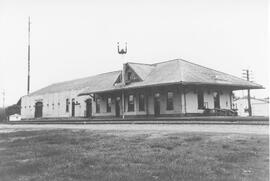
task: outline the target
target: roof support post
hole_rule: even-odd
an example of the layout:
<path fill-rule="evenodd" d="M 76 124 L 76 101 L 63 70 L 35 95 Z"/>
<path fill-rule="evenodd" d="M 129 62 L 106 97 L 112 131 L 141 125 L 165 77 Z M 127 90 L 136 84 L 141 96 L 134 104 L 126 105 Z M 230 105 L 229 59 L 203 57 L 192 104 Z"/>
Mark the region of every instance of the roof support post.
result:
<path fill-rule="evenodd" d="M 177 86 L 177 94 L 179 94 L 180 100 L 180 114 L 184 113 L 183 112 L 183 108 L 181 107 L 183 107 L 182 102 L 182 91 L 183 93 L 182 88 L 184 86 L 181 85 L 179 86 Z"/>
<path fill-rule="evenodd" d="M 95 99 L 93 94 L 87 94 L 93 99 Z"/>
<path fill-rule="evenodd" d="M 232 102 L 233 97 L 233 93 L 234 92 L 230 91 L 230 108 L 232 111 L 233 107 L 232 103 L 233 101 Z"/>
<path fill-rule="evenodd" d="M 184 100 L 184 104 L 185 116 L 187 112 L 186 105 L 186 90 L 187 89 L 183 88 Z"/>
<path fill-rule="evenodd" d="M 148 97 L 149 93 L 147 92 L 150 92 L 148 88 L 146 88 L 145 95 L 145 99 L 146 109 L 146 113 L 147 117 L 149 114 L 149 110 L 148 101 Z"/>
<path fill-rule="evenodd" d="M 250 93 L 250 89 L 246 90 L 248 91 L 248 96 L 247 94 L 248 102 L 248 108 L 249 116 L 252 116 L 252 111 L 251 102 Z"/>
<path fill-rule="evenodd" d="M 122 90 L 122 100 L 121 98 L 122 102 L 122 119 L 126 118 L 125 117 L 125 99 L 124 90 Z"/>

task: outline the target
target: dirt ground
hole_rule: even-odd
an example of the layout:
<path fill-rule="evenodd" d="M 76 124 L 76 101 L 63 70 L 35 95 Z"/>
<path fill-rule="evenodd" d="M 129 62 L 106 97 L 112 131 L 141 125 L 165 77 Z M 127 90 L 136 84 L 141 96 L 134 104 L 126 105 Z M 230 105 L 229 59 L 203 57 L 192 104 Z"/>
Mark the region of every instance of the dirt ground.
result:
<path fill-rule="evenodd" d="M 0 181 L 7 181 L 22 180 L 49 181 L 117 181 L 121 180 L 140 181 L 163 181 L 194 180 L 207 181 L 226 180 L 237 181 L 241 180 L 250 181 L 264 181 L 269 180 L 269 145 L 268 126 L 243 126 L 221 125 L 1 125 L 0 130 Z"/>
<path fill-rule="evenodd" d="M 193 132 L 228 133 L 251 134 L 264 135 L 269 135 L 269 125 L 193 125 L 195 124 L 190 125 L 186 124 L 178 125 L 166 125 L 162 124 L 158 125 L 144 124 L 145 125 L 131 124 L 117 124 L 109 125 L 111 124 L 95 125 L 81 125 L 59 124 L 46 124 L 42 125 L 34 124 L 16 125 L 4 124 L 0 124 L 0 133 L 19 131 L 24 130 L 22 131 L 33 130 L 40 130 L 63 129 L 69 129 L 76 130 L 74 129 L 98 130 L 122 131 L 129 131 L 130 135 L 134 131 L 143 133 L 144 132 L 148 132 L 146 133 L 152 132 L 156 134 L 159 133 L 176 133 Z"/>

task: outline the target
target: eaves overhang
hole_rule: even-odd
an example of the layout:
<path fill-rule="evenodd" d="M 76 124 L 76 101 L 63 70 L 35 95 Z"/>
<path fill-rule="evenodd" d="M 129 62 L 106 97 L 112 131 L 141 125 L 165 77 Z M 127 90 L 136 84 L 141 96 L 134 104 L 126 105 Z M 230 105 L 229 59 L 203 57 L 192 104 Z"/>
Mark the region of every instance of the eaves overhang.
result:
<path fill-rule="evenodd" d="M 256 89 L 265 89 L 264 87 L 258 84 L 254 85 L 250 85 L 234 84 L 211 83 L 193 82 L 187 82 L 180 81 L 176 82 L 162 83 L 157 84 L 139 85 L 119 87 L 111 88 L 113 89 L 99 90 L 94 90 L 86 92 L 81 92 L 83 93 L 78 94 L 78 96 L 91 95 L 89 94 L 105 93 L 119 91 L 126 90 L 144 88 L 155 87 L 160 86 L 177 85 L 181 85 L 186 86 L 184 85 L 196 86 L 200 86 L 212 88 L 215 87 L 215 88 L 219 87 L 224 88 L 228 88 L 232 90 L 237 90 Z"/>

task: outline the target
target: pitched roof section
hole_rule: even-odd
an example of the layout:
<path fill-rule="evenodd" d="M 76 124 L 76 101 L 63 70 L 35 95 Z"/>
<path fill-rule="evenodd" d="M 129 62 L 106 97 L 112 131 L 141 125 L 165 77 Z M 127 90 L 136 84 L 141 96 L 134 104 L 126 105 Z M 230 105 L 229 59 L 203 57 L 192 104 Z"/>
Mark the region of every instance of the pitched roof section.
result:
<path fill-rule="evenodd" d="M 82 90 L 88 87 L 90 91 L 91 90 L 97 90 L 110 89 L 114 88 L 113 85 L 117 78 L 121 73 L 121 71 L 115 71 L 113 72 L 105 73 L 89 77 L 62 82 L 53 84 L 41 89 L 34 92 L 30 94 L 30 96 L 39 95 L 43 94 L 61 92 L 65 91 L 78 90 Z"/>
<path fill-rule="evenodd" d="M 227 85 L 236 86 L 248 88 L 263 88 L 261 85 L 247 81 L 245 80 L 229 74 L 218 71 L 193 63 L 183 60 L 177 60 L 181 63 L 180 64 L 182 75 L 182 80 L 180 80 L 184 83 L 204 84 L 208 84 Z"/>
<path fill-rule="evenodd" d="M 149 64 L 146 64 L 134 63 L 131 62 L 127 64 L 136 72 L 136 73 L 142 80 L 146 80 L 145 79 L 154 68 L 154 66 Z"/>
<path fill-rule="evenodd" d="M 180 59 L 177 59 L 153 64 L 127 63 L 140 77 L 143 80 L 138 82 L 133 82 L 129 84 L 124 86 L 120 85 L 113 85 L 117 79 L 121 74 L 121 71 L 116 71 L 97 75 L 80 79 L 53 84 L 49 86 L 32 93 L 29 95 L 38 95 L 43 94 L 60 92 L 74 90 L 82 90 L 81 95 L 85 95 L 91 93 L 104 92 L 123 89 L 136 88 L 150 86 L 172 84 L 176 84 L 176 83 L 185 85 L 189 84 L 194 85 L 210 85 L 229 86 L 235 89 L 248 89 L 246 88 L 256 89 L 263 88 L 261 85 L 247 81 L 231 75 L 208 68 L 199 65 Z"/>
<path fill-rule="evenodd" d="M 181 73 L 179 63 L 177 60 L 172 60 L 174 61 L 160 62 L 162 63 L 152 64 L 153 68 L 154 67 L 150 73 L 145 77 L 144 81 L 134 83 L 128 86 L 131 86 L 129 87 L 136 86 L 155 85 L 171 83 L 180 82 L 181 78 Z"/>
<path fill-rule="evenodd" d="M 180 59 L 177 59 L 168 61 L 149 65 L 150 64 L 144 64 L 128 63 L 138 74 L 144 80 L 139 82 L 134 82 L 128 85 L 122 86 L 118 86 L 106 89 L 99 89 L 91 90 L 89 87 L 80 94 L 103 92 L 122 89 L 136 88 L 149 86 L 160 85 L 173 84 L 177 83 L 187 85 L 187 84 L 194 85 L 211 85 L 230 86 L 235 88 L 233 89 L 248 89 L 246 88 L 256 89 L 263 88 L 261 85 L 244 80 L 235 76 L 231 75 L 218 71 L 199 65 Z"/>
<path fill-rule="evenodd" d="M 247 88 L 263 88 L 261 85 L 244 80 L 235 76 L 231 75 L 218 71 L 196 64 L 180 59 L 177 59 L 169 61 L 153 64 L 155 67 L 149 75 L 145 79 L 145 81 L 136 83 L 137 86 L 150 85 L 155 85 L 173 83 L 191 84 L 218 85 L 231 86 Z M 129 86 L 135 86 L 134 84 Z"/>

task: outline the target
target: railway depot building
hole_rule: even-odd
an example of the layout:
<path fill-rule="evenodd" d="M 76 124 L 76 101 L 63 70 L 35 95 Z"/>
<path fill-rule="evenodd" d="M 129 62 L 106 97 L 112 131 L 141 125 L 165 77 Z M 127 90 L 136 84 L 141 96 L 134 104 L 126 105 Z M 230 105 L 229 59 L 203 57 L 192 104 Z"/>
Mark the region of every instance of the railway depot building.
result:
<path fill-rule="evenodd" d="M 58 83 L 54 84 L 22 97 L 21 102 L 21 113 L 22 119 L 45 118 L 49 118 L 88 117 L 89 119 L 106 118 L 152 117 L 169 116 L 193 116 L 216 115 L 235 115 L 233 103 L 233 90 L 256 89 L 264 88 L 261 85 L 241 79 L 231 75 L 211 69 L 180 59 L 167 61 L 153 64 L 130 63 L 123 64 L 123 70 L 111 72 L 75 80 Z"/>

